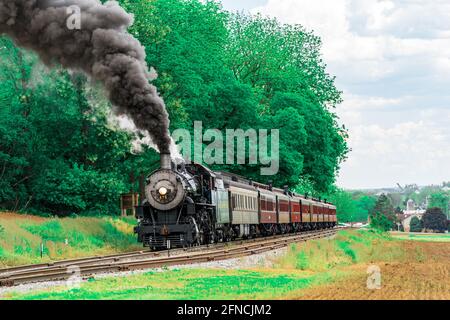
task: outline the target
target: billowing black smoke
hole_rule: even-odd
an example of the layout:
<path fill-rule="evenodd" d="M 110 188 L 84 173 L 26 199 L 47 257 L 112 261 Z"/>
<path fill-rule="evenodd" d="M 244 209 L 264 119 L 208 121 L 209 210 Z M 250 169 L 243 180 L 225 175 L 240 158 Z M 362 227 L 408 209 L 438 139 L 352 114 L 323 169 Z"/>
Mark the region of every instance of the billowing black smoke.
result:
<path fill-rule="evenodd" d="M 125 30 L 133 23 L 133 17 L 124 11 L 116 1 L 109 1 L 104 4 L 97 0 L 0 0 L 0 35 L 5 34 L 13 39 L 17 45 L 36 52 L 44 63 L 49 66 L 58 64 L 68 69 L 83 71 L 93 79 L 103 84 L 113 105 L 117 107 L 116 114 L 125 114 L 133 120 L 137 128 L 148 132 L 161 153 L 168 153 L 171 142 L 169 131 L 169 119 L 163 100 L 158 96 L 156 88 L 149 83 L 149 71 L 145 61 L 145 51 L 141 44 Z M 81 9 L 80 29 L 70 20 L 76 12 L 77 8 Z"/>

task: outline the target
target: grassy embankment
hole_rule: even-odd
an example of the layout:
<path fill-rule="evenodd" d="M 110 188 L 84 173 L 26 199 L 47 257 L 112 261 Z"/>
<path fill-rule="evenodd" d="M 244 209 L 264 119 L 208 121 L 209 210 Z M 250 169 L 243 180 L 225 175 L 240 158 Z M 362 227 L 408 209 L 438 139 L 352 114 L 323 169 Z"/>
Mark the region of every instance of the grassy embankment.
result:
<path fill-rule="evenodd" d="M 136 238 L 133 234 L 133 225 L 136 221 L 132 218 L 86 217 L 55 219 L 9 213 L 0 213 L 0 268 L 4 267 L 45 262 L 49 261 L 114 253 L 133 250 L 138 250 L 142 247 L 137 244 Z M 40 243 L 44 244 L 43 258 L 40 257 Z"/>
<path fill-rule="evenodd" d="M 8 294 L 5 298 L 22 299 L 311 299 L 331 299 L 342 298 L 381 299 L 422 298 L 449 298 L 448 269 L 450 265 L 450 246 L 446 243 L 424 243 L 395 240 L 387 234 L 361 230 L 359 231 L 341 231 L 334 239 L 320 240 L 290 246 L 285 256 L 275 259 L 272 267 L 253 268 L 249 270 L 197 269 L 168 270 L 161 272 L 148 272 L 143 274 L 123 277 L 96 279 L 83 283 L 80 289 L 69 290 L 65 287 L 58 287 L 41 291 L 22 294 Z M 379 290 L 368 290 L 366 286 L 368 265 L 380 265 L 383 279 L 383 288 Z M 435 270 L 432 276 L 424 274 L 422 280 L 416 273 L 424 270 Z M 419 288 L 415 287 L 416 283 L 420 283 Z"/>

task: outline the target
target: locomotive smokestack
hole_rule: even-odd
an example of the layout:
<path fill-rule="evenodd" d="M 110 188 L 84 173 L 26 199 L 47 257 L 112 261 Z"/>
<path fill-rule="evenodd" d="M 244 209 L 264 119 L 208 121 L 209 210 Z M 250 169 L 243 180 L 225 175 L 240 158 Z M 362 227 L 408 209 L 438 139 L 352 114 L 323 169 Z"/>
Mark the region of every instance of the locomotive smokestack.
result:
<path fill-rule="evenodd" d="M 160 158 L 160 163 L 161 169 L 166 170 L 171 170 L 172 168 L 172 164 L 171 155 L 168 153 L 161 153 Z"/>

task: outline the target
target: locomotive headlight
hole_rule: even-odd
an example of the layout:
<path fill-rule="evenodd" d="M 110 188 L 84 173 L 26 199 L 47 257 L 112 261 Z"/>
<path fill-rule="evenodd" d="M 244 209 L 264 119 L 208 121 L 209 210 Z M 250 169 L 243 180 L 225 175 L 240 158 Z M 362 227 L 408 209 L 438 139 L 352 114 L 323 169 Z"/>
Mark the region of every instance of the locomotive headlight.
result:
<path fill-rule="evenodd" d="M 182 203 L 186 193 L 182 178 L 177 172 L 163 169 L 165 170 L 158 170 L 148 177 L 145 189 L 146 199 L 149 203 L 149 205 L 159 211 L 166 211 L 171 210 L 177 207 Z"/>
<path fill-rule="evenodd" d="M 158 191 L 161 196 L 163 196 L 167 195 L 168 191 L 167 188 L 163 187 L 161 187 Z"/>

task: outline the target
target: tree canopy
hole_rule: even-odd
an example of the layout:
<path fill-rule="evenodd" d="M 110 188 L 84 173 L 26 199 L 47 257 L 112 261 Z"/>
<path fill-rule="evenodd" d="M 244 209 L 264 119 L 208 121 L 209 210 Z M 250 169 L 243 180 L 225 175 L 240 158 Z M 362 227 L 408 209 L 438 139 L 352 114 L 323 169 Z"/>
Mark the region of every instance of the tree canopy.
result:
<path fill-rule="evenodd" d="M 431 208 L 426 211 L 426 212 L 423 217 L 422 222 L 423 220 L 423 226 L 425 229 L 444 233 L 447 229 L 447 218 L 446 216 L 440 208 Z"/>
<path fill-rule="evenodd" d="M 360 222 L 364 223 L 368 221 L 369 214 L 373 209 L 377 200 L 375 197 L 355 192 L 355 193 L 350 192 L 340 189 L 336 189 L 328 195 L 323 197 L 328 201 L 332 202 L 337 208 L 338 221 L 343 222 Z"/>
<path fill-rule="evenodd" d="M 388 231 L 394 229 L 397 222 L 397 219 L 395 215 L 395 210 L 389 198 L 385 194 L 379 195 L 379 197 L 375 205 L 370 213 L 370 220 L 372 227 L 385 231 Z"/>
<path fill-rule="evenodd" d="M 423 223 L 418 217 L 414 216 L 411 220 L 410 225 L 410 232 L 422 232 L 423 228 Z"/>
<path fill-rule="evenodd" d="M 450 215 L 449 217 L 450 212 L 449 209 L 450 197 L 449 193 L 443 192 L 437 192 L 439 193 L 434 193 L 430 195 L 429 202 L 429 208 L 440 208 L 442 211 L 449 219 L 450 221 Z"/>
<path fill-rule="evenodd" d="M 146 48 L 148 65 L 156 70 L 158 77 L 154 82 L 167 105 L 171 121 L 171 130 L 182 128 L 193 130 L 193 121 L 202 121 L 205 129 L 280 129 L 280 172 L 275 177 L 260 177 L 260 165 L 216 165 L 213 169 L 232 171 L 263 182 L 270 180 L 277 186 L 307 186 L 316 194 L 331 192 L 340 164 L 347 155 L 346 132 L 338 123 L 334 108 L 342 101 L 340 92 L 334 84 L 334 77 L 328 74 L 320 53 L 321 39 L 298 25 L 286 25 L 270 18 L 225 12 L 217 1 L 184 0 L 120 0 L 120 4 L 135 15 L 135 22 L 130 31 Z M 31 210 L 58 214 L 81 213 L 118 213 L 118 195 L 137 187 L 130 182 L 130 174 L 148 173 L 157 166 L 158 155 L 148 147 L 141 155 L 130 152 L 133 136 L 111 125 L 110 107 L 99 88 L 81 75 L 59 69 L 47 70 L 31 52 L 17 48 L 9 39 L 1 38 L 0 43 L 0 188 L 0 206 L 10 210 Z"/>

